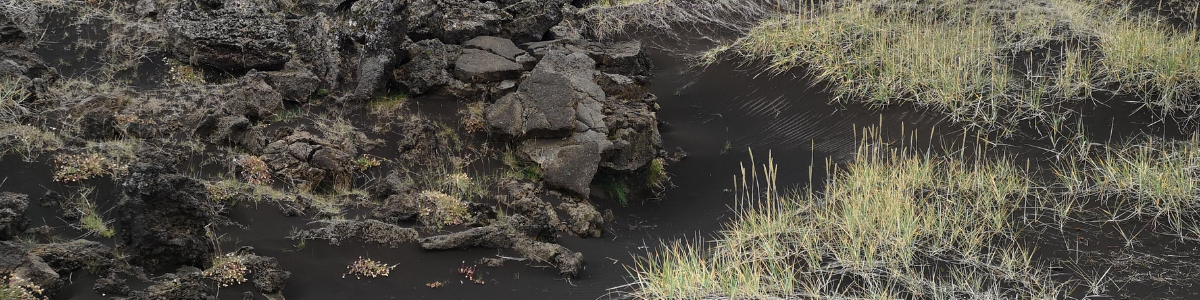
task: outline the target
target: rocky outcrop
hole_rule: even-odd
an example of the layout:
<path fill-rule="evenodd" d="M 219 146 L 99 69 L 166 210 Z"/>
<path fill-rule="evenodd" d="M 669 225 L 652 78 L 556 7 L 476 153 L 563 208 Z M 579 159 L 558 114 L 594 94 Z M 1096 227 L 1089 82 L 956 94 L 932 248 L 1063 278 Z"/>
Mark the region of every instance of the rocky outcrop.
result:
<path fill-rule="evenodd" d="M 206 266 L 212 256 L 210 242 L 206 237 L 206 227 L 214 221 L 216 209 L 205 186 L 198 180 L 178 173 L 170 167 L 174 164 L 161 157 L 141 155 L 141 160 L 121 182 L 122 198 L 119 209 L 122 239 L 134 262 L 150 267 L 183 265 Z"/>
<path fill-rule="evenodd" d="M 312 95 L 317 92 L 321 83 L 321 79 L 308 69 L 287 69 L 287 70 L 268 73 L 265 82 L 281 95 L 283 100 L 291 101 L 301 103 L 307 103 Z"/>
<path fill-rule="evenodd" d="M 256 69 L 261 71 L 282 69 L 291 58 L 291 52 L 295 47 L 289 39 L 287 28 L 280 19 L 270 13 L 256 1 L 242 0 L 209 1 L 205 0 L 183 0 L 169 10 L 164 20 L 170 36 L 168 45 L 174 55 L 193 64 L 235 72 Z"/>
<path fill-rule="evenodd" d="M 56 69 L 48 65 L 40 58 L 35 54 L 25 50 L 11 49 L 6 49 L 0 48 L 0 78 L 6 78 L 27 92 L 27 99 L 17 99 L 23 102 L 48 94 L 47 86 L 57 82 L 60 76 Z"/>
<path fill-rule="evenodd" d="M 29 204 L 28 195 L 8 192 L 0 192 L 0 240 L 8 240 L 25 231 L 30 221 L 25 217 L 25 211 Z"/>
<path fill-rule="evenodd" d="M 466 249 L 473 248 L 511 249 L 534 261 L 553 265 L 557 267 L 561 276 L 568 277 L 576 277 L 582 269 L 584 264 L 582 254 L 570 250 L 560 245 L 550 243 L 540 242 L 521 235 L 509 233 L 506 228 L 496 225 L 480 227 L 454 233 L 423 238 L 420 241 L 422 249 L 431 250 Z"/>

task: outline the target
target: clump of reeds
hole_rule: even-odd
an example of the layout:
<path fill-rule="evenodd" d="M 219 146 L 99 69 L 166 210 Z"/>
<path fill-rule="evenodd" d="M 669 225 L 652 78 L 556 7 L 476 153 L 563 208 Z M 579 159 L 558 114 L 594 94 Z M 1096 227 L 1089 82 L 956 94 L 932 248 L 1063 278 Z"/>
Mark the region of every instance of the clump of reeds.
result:
<path fill-rule="evenodd" d="M 1148 217 L 1160 220 L 1175 234 L 1182 236 L 1195 236 L 1200 233 L 1200 216 L 1195 213 L 1200 207 L 1200 186 L 1197 182 L 1200 177 L 1200 136 L 1194 136 L 1190 139 L 1181 141 L 1165 141 L 1152 139 L 1140 142 L 1110 147 L 1093 156 L 1081 158 L 1080 162 L 1073 161 L 1063 164 L 1056 169 L 1060 183 L 1065 189 L 1066 195 L 1088 200 L 1099 201 L 1108 213 L 1109 221 L 1122 221 L 1137 217 Z"/>
<path fill-rule="evenodd" d="M 634 299 L 710 299 L 819 298 L 903 298 L 906 294 L 931 299 L 1006 297 L 1047 299 L 1061 296 L 1049 273 L 1033 262 L 1032 252 L 1016 244 L 1012 216 L 1029 192 L 1030 184 L 1022 172 L 1005 160 L 985 160 L 981 155 L 940 157 L 910 149 L 886 148 L 875 133 L 868 134 L 852 162 L 842 168 L 829 166 L 830 177 L 823 189 L 794 195 L 779 194 L 775 185 L 776 168 L 771 161 L 760 170 L 743 171 L 739 194 L 739 218 L 704 248 L 677 242 L 637 264 Z"/>
<path fill-rule="evenodd" d="M 909 101 L 944 111 L 955 121 L 992 130 L 1005 130 L 1015 123 L 1031 120 L 1038 124 L 1073 113 L 1064 102 L 1091 99 L 1095 91 L 1135 94 L 1143 104 L 1166 115 L 1191 119 L 1200 108 L 1200 43 L 1197 29 L 1179 29 L 1157 17 L 1134 13 L 1127 7 L 1112 7 L 1079 0 L 1054 0 L 1036 4 L 1006 0 L 972 1 L 949 0 L 939 1 L 846 0 L 781 7 L 774 18 L 764 20 L 738 40 L 716 48 L 702 56 L 710 64 L 729 52 L 753 60 L 765 61 L 773 73 L 806 66 L 816 80 L 829 83 L 839 101 L 863 102 L 876 107 Z"/>

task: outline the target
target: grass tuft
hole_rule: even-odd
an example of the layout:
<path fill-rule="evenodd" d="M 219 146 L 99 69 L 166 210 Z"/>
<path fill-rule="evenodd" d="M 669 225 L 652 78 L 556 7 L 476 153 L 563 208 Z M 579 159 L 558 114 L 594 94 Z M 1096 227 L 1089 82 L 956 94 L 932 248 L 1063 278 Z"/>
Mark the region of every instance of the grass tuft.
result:
<path fill-rule="evenodd" d="M 910 149 L 881 148 L 878 136 L 870 133 L 857 152 L 854 161 L 842 167 L 829 166 L 830 178 L 822 190 L 789 195 L 778 194 L 775 180 L 778 170 L 771 161 L 760 169 L 743 170 L 738 193 L 739 218 L 703 248 L 680 242 L 669 244 L 650 258 L 638 262 L 634 275 L 638 289 L 631 296 L 640 299 L 757 299 L 773 298 L 894 299 L 908 295 L 931 299 L 982 298 L 1058 298 L 1062 295 L 1046 270 L 1032 261 L 1032 252 L 1015 244 L 1016 234 L 1010 220 L 1031 188 L 1023 173 L 1006 160 L 986 160 L 981 155 L 937 157 Z"/>

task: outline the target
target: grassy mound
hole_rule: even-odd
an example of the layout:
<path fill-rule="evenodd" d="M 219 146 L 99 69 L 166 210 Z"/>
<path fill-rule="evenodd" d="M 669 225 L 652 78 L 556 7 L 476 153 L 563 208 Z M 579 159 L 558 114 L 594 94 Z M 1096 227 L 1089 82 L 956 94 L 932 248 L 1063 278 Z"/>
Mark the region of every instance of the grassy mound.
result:
<path fill-rule="evenodd" d="M 930 1 L 869 0 L 865 1 L 831 1 L 783 11 L 777 17 L 763 21 L 743 37 L 706 55 L 710 62 L 729 52 L 752 60 L 768 61 L 771 69 L 779 72 L 798 67 L 808 67 L 815 78 L 831 84 L 840 101 L 882 106 L 908 101 L 947 112 L 953 120 L 992 130 L 1006 130 L 1013 124 L 1031 119 L 1036 124 L 1054 124 L 1070 115 L 1081 100 L 1090 99 L 1095 91 L 1137 95 L 1142 104 L 1162 114 L 1190 119 L 1195 118 L 1200 90 L 1200 46 L 1197 29 L 1179 29 L 1156 15 L 1135 12 L 1128 6 L 1117 7 L 1083 0 L 1045 0 L 1036 2 L 944 0 Z"/>

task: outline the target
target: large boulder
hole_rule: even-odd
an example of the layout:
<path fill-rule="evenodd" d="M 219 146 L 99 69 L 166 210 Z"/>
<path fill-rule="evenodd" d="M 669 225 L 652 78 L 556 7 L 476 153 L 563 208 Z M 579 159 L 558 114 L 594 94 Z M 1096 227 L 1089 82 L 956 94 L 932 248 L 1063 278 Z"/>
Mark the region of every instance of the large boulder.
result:
<path fill-rule="evenodd" d="M 509 60 L 516 61 L 518 56 L 526 53 L 525 51 L 517 47 L 512 40 L 493 36 L 479 36 L 463 43 L 462 46 L 468 49 L 477 49 L 487 51 L 497 55 L 499 55 Z"/>
<path fill-rule="evenodd" d="M 226 114 L 246 117 L 252 120 L 261 120 L 271 116 L 275 112 L 281 110 L 283 106 L 283 96 L 266 82 L 270 75 L 264 73 L 251 71 L 235 83 L 224 88 L 223 94 L 224 98 L 223 104 Z"/>
<path fill-rule="evenodd" d="M 606 107 L 609 112 L 605 117 L 605 121 L 611 128 L 607 139 L 612 142 L 612 147 L 607 150 L 601 166 L 612 170 L 629 172 L 639 169 L 654 159 L 661 156 L 663 147 L 661 134 L 658 128 L 658 121 L 654 110 L 656 98 L 651 94 L 643 94 L 644 97 L 635 101 L 610 102 Z"/>
<path fill-rule="evenodd" d="M 424 94 L 432 91 L 436 88 L 448 84 L 452 79 L 449 69 L 462 51 L 458 46 L 444 44 L 440 41 L 431 39 L 420 41 L 412 45 L 407 51 L 412 60 L 404 64 L 394 71 L 393 75 L 397 82 L 407 87 L 409 93 L 413 95 Z"/>
<path fill-rule="evenodd" d="M 334 25 L 337 21 L 330 18 L 323 13 L 318 13 L 298 20 L 289 20 L 288 24 L 295 42 L 295 60 L 290 61 L 289 65 L 295 64 L 297 68 L 305 68 L 320 80 L 317 88 L 337 89 L 345 78 L 343 72 L 345 68 L 343 58 L 340 54 L 339 45 L 338 29 Z M 290 99 L 297 99 L 289 96 L 288 89 L 277 85 L 273 85 Z M 277 83 L 273 76 L 272 83 Z"/>
<path fill-rule="evenodd" d="M 307 103 L 310 96 L 314 94 L 319 88 L 321 81 L 319 77 L 309 70 L 301 68 L 268 73 L 266 83 L 272 87 L 281 95 L 284 100 L 302 103 Z"/>
<path fill-rule="evenodd" d="M 599 69 L 604 72 L 644 78 L 652 75 L 653 67 L 652 60 L 641 41 L 626 41 L 628 42 L 608 43 L 593 43 L 587 46 L 587 50 L 594 60 L 600 65 Z"/>
<path fill-rule="evenodd" d="M 461 80 L 474 83 L 487 82 L 516 79 L 520 76 L 523 67 L 515 62 L 499 55 L 486 51 L 474 49 L 465 49 L 455 62 L 455 76 Z"/>
<path fill-rule="evenodd" d="M 566 190 L 580 196 L 587 197 L 590 193 L 589 186 L 596 172 L 601 159 L 599 146 L 594 143 L 573 143 L 554 140 L 530 140 L 521 145 L 521 152 L 541 167 L 542 173 L 542 178 L 548 185 Z"/>
<path fill-rule="evenodd" d="M 519 86 L 517 91 L 501 98 L 495 103 L 488 106 L 485 113 L 485 119 L 489 126 L 500 133 L 515 137 L 560 137 L 569 135 L 575 128 L 575 106 L 579 100 L 569 80 L 564 75 L 541 71 L 535 71 Z"/>
<path fill-rule="evenodd" d="M 133 261 L 149 267 L 182 265 L 205 266 L 212 259 L 211 242 L 207 237 L 207 226 L 211 224 L 216 216 L 214 204 L 202 181 L 178 173 L 169 166 L 174 165 L 156 154 L 141 159 L 148 162 L 139 162 L 121 184 L 123 198 L 119 207 L 122 238 Z"/>
<path fill-rule="evenodd" d="M 265 70 L 280 70 L 291 58 L 291 51 L 295 48 L 288 36 L 288 29 L 279 18 L 266 11 L 263 7 L 250 0 L 236 1 L 194 1 L 184 0 L 167 12 L 168 16 L 164 19 L 170 35 L 168 44 L 175 55 L 193 64 L 211 67 L 229 71 L 244 71 L 252 69 Z"/>

